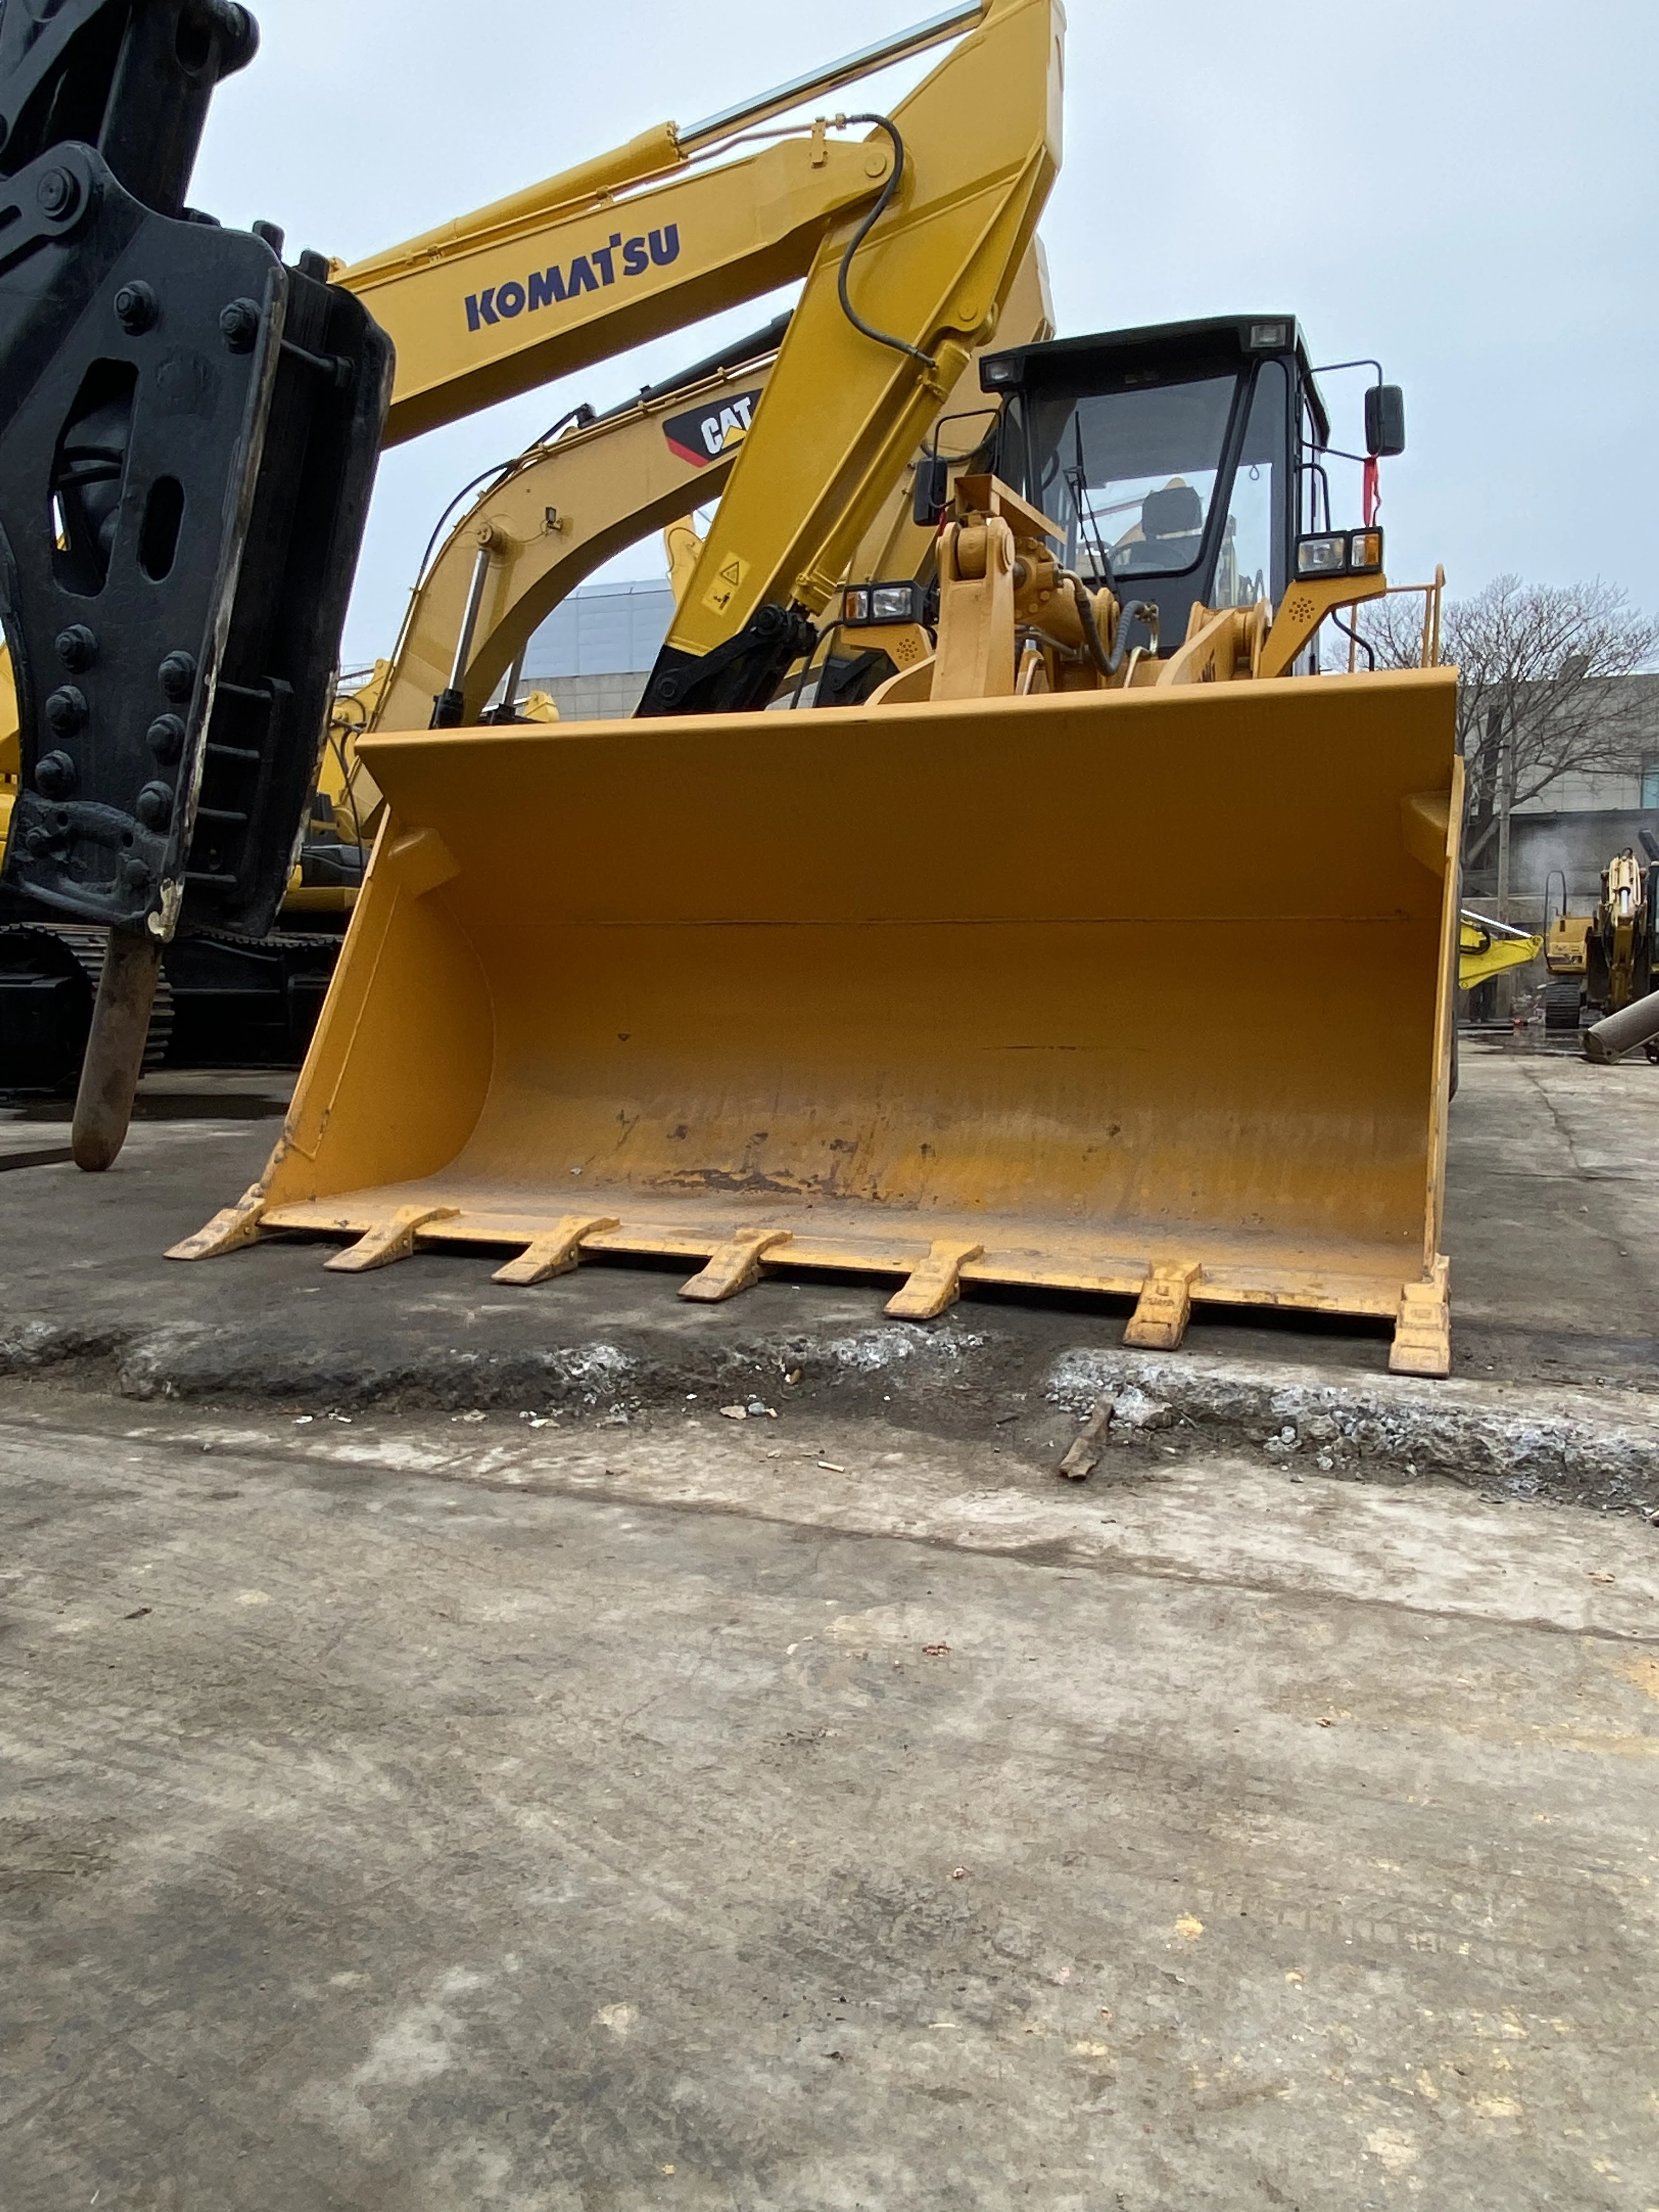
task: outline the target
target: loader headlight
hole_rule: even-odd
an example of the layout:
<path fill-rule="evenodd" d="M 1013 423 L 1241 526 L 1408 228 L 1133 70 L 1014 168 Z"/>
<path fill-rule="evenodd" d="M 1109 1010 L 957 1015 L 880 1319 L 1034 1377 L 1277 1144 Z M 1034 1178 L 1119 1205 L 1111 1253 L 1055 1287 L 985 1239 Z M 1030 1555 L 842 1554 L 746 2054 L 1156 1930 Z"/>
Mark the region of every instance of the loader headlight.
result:
<path fill-rule="evenodd" d="M 1356 532 L 1314 535 L 1298 539 L 1296 550 L 1296 574 L 1300 578 L 1326 578 L 1378 573 L 1383 567 L 1383 532 L 1375 528 Z"/>
<path fill-rule="evenodd" d="M 843 596 L 843 625 L 908 623 L 922 620 L 924 593 L 923 586 L 909 579 L 900 582 L 885 582 L 847 590 Z"/>
<path fill-rule="evenodd" d="M 882 623 L 909 623 L 920 620 L 921 588 L 913 581 L 900 584 L 876 586 L 871 592 L 872 620 Z"/>
<path fill-rule="evenodd" d="M 1320 576 L 1340 574 L 1346 567 L 1348 541 L 1346 535 L 1328 536 L 1301 538 L 1297 546 L 1297 572 L 1299 576 Z"/>

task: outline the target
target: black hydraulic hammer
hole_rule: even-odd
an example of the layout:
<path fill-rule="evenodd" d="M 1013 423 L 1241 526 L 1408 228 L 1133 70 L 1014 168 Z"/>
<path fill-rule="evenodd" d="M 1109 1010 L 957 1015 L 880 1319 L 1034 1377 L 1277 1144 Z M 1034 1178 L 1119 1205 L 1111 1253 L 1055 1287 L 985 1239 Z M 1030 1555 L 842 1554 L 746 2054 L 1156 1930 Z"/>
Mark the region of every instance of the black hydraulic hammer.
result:
<path fill-rule="evenodd" d="M 258 41 L 252 16 L 231 0 L 8 0 L 0 13 L 0 617 L 12 657 L 20 715 L 21 781 L 0 876 L 0 902 L 9 917 L 100 923 L 112 933 L 75 1111 L 74 1155 L 86 1169 L 108 1166 L 125 1136 L 162 946 L 180 930 L 264 934 L 281 904 L 320 760 L 347 599 L 366 518 L 392 374 L 391 342 L 314 253 L 287 266 L 274 226 L 231 231 L 185 204 L 191 172 L 215 86 L 251 60 Z"/>

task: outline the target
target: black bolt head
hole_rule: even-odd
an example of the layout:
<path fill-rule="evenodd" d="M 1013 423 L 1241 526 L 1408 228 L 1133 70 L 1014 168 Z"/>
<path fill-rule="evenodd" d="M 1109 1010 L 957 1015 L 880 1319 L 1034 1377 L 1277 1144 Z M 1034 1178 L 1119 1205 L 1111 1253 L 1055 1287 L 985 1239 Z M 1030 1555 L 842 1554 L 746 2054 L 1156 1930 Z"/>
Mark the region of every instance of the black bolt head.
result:
<path fill-rule="evenodd" d="M 181 702 L 188 701 L 194 689 L 197 672 L 195 660 L 191 655 L 183 651 L 173 651 L 166 655 L 159 665 L 158 676 L 163 695 L 172 701 Z"/>
<path fill-rule="evenodd" d="M 221 333 L 232 353 L 244 354 L 252 350 L 257 340 L 260 324 L 260 312 L 257 303 L 247 298 L 240 298 L 232 301 L 222 310 L 219 319 Z"/>
<path fill-rule="evenodd" d="M 99 641 L 94 633 L 86 624 L 73 624 L 59 634 L 55 641 L 55 648 L 64 666 L 73 673 L 83 672 L 92 666 L 97 657 Z"/>
<path fill-rule="evenodd" d="M 164 830 L 171 821 L 173 802 L 173 793 L 167 785 L 153 781 L 143 787 L 138 795 L 136 805 L 137 817 L 145 827 L 154 831 Z"/>
<path fill-rule="evenodd" d="M 88 705 L 84 694 L 75 685 L 64 685 L 51 694 L 44 703 L 44 717 L 55 736 L 66 737 L 74 735 L 84 726 L 88 718 Z"/>
<path fill-rule="evenodd" d="M 65 799 L 73 793 L 78 783 L 78 773 L 74 762 L 68 754 L 59 750 L 45 754 L 37 763 L 34 779 L 37 789 L 49 799 Z"/>
<path fill-rule="evenodd" d="M 147 862 L 135 855 L 123 857 L 119 869 L 120 878 L 124 887 L 130 890 L 138 890 L 148 887 L 150 880 L 150 871 Z"/>
<path fill-rule="evenodd" d="M 158 319 L 159 304 L 153 289 L 142 280 L 135 280 L 122 286 L 114 296 L 114 311 L 124 330 L 130 335 L 138 335 L 150 329 Z"/>
<path fill-rule="evenodd" d="M 181 757 L 186 737 L 185 725 L 179 715 L 165 713 L 151 722 L 147 732 L 147 742 L 157 761 L 167 767 L 175 765 Z"/>
<path fill-rule="evenodd" d="M 80 197 L 80 188 L 75 175 L 67 168 L 53 167 L 41 177 L 37 190 L 38 204 L 50 219 L 64 220 L 75 212 Z"/>

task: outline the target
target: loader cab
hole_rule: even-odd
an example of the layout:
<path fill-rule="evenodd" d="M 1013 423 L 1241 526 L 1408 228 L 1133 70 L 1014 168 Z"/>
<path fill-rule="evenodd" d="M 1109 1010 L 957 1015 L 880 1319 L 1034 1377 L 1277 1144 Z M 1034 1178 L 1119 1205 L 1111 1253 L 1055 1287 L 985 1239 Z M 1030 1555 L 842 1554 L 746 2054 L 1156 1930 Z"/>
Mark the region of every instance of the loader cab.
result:
<path fill-rule="evenodd" d="M 997 472 L 1065 531 L 1065 562 L 1093 587 L 1109 584 L 1118 597 L 1156 603 L 1165 653 L 1184 639 L 1192 610 L 1281 601 L 1299 528 L 1304 472 L 1329 434 L 1295 319 L 1284 315 L 1210 319 L 1038 343 L 984 358 L 981 385 L 1002 401 Z"/>

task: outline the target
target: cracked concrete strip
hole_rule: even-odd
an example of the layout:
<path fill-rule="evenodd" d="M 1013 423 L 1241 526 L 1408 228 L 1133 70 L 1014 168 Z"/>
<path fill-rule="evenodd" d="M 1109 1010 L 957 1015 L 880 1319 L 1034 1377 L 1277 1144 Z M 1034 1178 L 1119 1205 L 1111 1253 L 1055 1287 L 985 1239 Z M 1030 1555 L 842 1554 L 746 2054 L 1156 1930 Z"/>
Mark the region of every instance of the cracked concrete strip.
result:
<path fill-rule="evenodd" d="M 726 1513 L 800 1527 L 1029 1559 L 1036 1565 L 1173 1577 L 1293 1595 L 1320 1595 L 1659 1644 L 1659 1532 L 1638 1523 L 1472 1499 L 1449 1488 L 1351 1483 L 1300 1475 L 1226 1455 L 1168 1462 L 1152 1474 L 1057 1490 L 1044 1475 L 994 1459 L 987 1448 L 935 1446 L 880 1423 L 806 1424 L 811 1446 L 768 1429 L 765 1441 L 701 1423 L 599 1437 L 590 1428 L 559 1434 L 434 1435 L 428 1425 L 373 1432 L 354 1425 L 296 1428 L 170 1419 L 103 1431 L 145 1448 L 150 1480 L 173 1481 L 202 1453 L 217 1481 L 231 1468 L 255 1474 L 416 1480 L 591 1498 L 613 1506 Z M 0 1423 L 0 1451 L 35 1449 L 34 1424 Z"/>
<path fill-rule="evenodd" d="M 1547 1496 L 1650 1511 L 1659 1505 L 1659 1407 L 1645 1393 L 1533 1388 L 1454 1378 L 1431 1383 L 1402 1377 L 1340 1378 L 1313 1367 L 1087 1348 L 1064 1352 L 1048 1372 L 1048 1400 L 1080 1420 L 1103 1396 L 1127 1390 L 1136 1394 L 1135 1420 L 1139 1427 L 1185 1422 L 1199 1429 L 1303 1454 L 1316 1464 L 1322 1451 L 1345 1473 L 1371 1461 L 1407 1474 L 1437 1473 L 1522 1496 Z"/>

